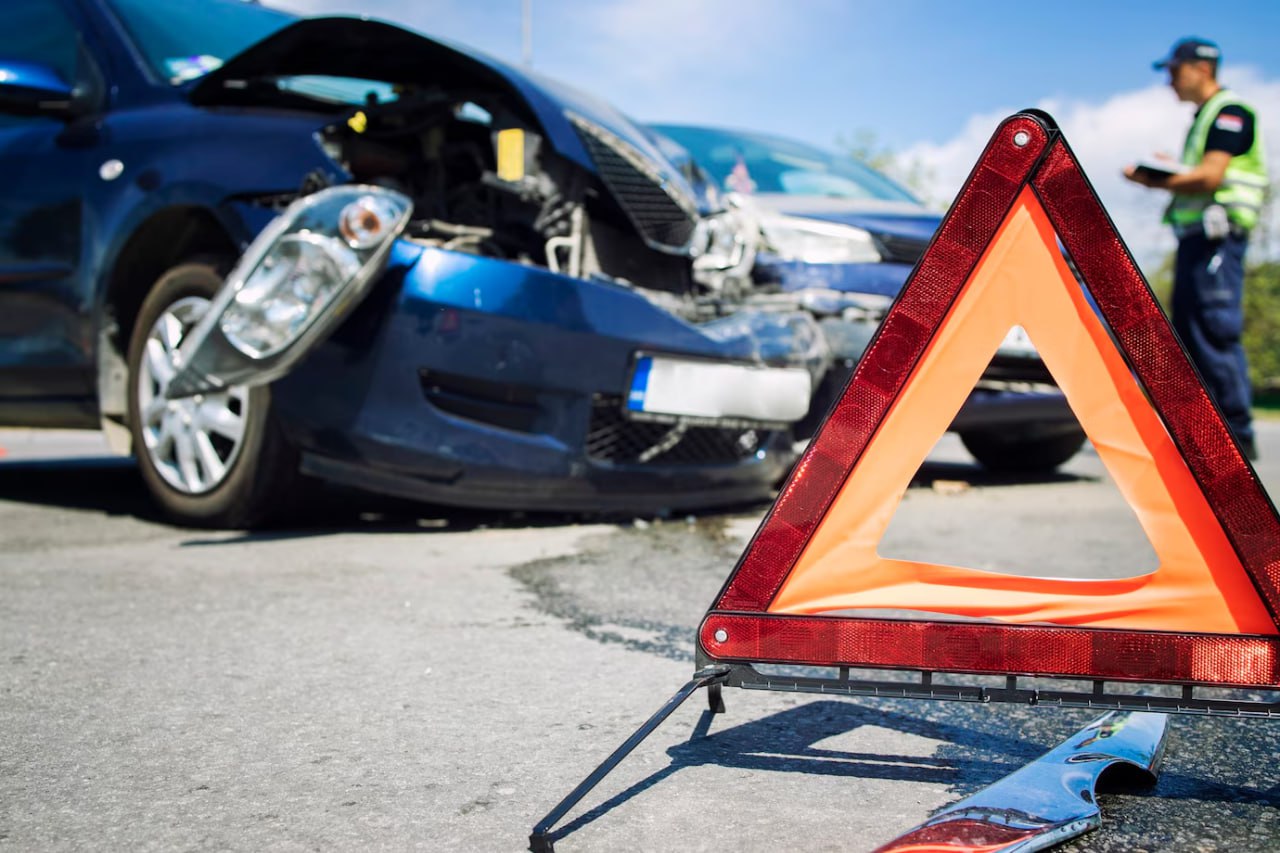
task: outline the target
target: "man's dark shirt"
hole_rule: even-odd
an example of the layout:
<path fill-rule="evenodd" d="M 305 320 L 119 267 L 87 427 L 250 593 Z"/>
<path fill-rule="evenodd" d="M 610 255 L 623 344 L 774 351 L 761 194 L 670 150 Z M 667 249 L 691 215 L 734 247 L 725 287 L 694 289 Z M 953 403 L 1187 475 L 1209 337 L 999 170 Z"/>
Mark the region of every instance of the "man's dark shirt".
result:
<path fill-rule="evenodd" d="M 1238 105 L 1226 105 L 1220 109 L 1216 118 L 1210 128 L 1206 137 L 1205 152 L 1217 150 L 1226 152 L 1234 157 L 1245 153 L 1252 147 L 1254 140 L 1254 117 L 1251 112 Z"/>

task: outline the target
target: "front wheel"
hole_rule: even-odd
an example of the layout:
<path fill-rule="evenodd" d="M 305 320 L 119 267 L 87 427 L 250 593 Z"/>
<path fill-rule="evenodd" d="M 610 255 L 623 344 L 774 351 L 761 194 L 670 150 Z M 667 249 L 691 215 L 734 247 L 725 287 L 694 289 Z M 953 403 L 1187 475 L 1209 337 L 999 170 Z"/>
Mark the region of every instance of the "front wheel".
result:
<path fill-rule="evenodd" d="M 297 456 L 274 419 L 269 388 L 236 386 L 221 392 L 169 399 L 165 390 L 177 370 L 175 358 L 182 340 L 206 312 L 221 285 L 223 265 L 213 260 L 176 265 L 159 278 L 142 304 L 129 345 L 129 418 L 135 454 L 145 483 L 167 513 L 177 521 L 196 526 L 243 528 L 263 522 L 277 508 L 298 477 Z"/>
<path fill-rule="evenodd" d="M 960 432 L 960 438 L 966 449 L 985 467 L 991 471 L 1005 473 L 1049 473 L 1073 457 L 1087 439 L 1079 428 L 1069 430 L 1045 434 L 1009 432 L 990 430 Z"/>

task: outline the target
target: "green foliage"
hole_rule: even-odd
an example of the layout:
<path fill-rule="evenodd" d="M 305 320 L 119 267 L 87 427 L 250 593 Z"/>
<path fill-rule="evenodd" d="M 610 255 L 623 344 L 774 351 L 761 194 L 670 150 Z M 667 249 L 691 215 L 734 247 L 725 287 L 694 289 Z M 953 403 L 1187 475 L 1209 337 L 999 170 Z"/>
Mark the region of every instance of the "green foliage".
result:
<path fill-rule="evenodd" d="M 1243 340 L 1249 364 L 1251 382 L 1257 388 L 1280 387 L 1280 261 L 1269 260 L 1249 265 L 1246 271 L 1244 299 L 1244 312 L 1245 322 Z"/>
<path fill-rule="evenodd" d="M 1173 281 L 1176 257 L 1176 252 L 1169 252 L 1155 271 L 1147 275 L 1148 281 L 1158 301 L 1168 315 L 1172 310 L 1172 297 Z"/>
<path fill-rule="evenodd" d="M 938 200 L 931 197 L 931 189 L 936 177 L 932 170 L 917 157 L 906 161 L 890 147 L 883 144 L 875 131 L 868 128 L 859 128 L 854 133 L 851 140 L 839 135 L 836 142 L 837 149 L 846 152 L 855 159 L 893 178 L 927 203 L 938 205 Z"/>
<path fill-rule="evenodd" d="M 1263 417 L 1273 420 L 1280 419 L 1280 387 L 1264 388 L 1255 391 L 1253 406 L 1255 416 Z"/>
<path fill-rule="evenodd" d="M 894 167 L 896 160 L 894 151 L 889 147 L 882 145 L 876 132 L 868 128 L 860 128 L 855 131 L 852 140 L 847 140 L 842 137 L 837 137 L 837 146 L 854 158 L 877 170 L 887 172 Z"/>

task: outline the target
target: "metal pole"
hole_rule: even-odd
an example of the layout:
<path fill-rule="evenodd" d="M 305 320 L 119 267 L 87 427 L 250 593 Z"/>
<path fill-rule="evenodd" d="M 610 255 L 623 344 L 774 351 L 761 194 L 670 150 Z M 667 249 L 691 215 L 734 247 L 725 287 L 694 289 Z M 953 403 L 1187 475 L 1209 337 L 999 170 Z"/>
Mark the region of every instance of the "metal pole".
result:
<path fill-rule="evenodd" d="M 533 68 L 533 47 L 532 18 L 533 0 L 522 0 L 522 63 L 527 68 Z"/>

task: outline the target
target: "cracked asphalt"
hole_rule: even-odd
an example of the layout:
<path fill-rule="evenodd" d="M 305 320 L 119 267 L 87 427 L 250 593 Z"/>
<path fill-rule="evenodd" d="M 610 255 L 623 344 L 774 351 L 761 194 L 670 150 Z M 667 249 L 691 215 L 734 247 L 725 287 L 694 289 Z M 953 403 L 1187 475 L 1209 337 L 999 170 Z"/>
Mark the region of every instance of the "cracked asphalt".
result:
<path fill-rule="evenodd" d="M 307 527 L 254 534 L 180 530 L 157 518 L 131 466 L 106 457 L 91 434 L 0 432 L 0 849 L 261 850 L 401 849 L 522 850 L 532 825 L 680 686 L 692 672 L 693 630 L 751 535 L 763 510 L 605 524 L 571 517 L 447 511 L 349 494 L 326 495 Z M 726 690 L 727 713 L 710 719 L 699 696 L 689 702 L 567 818 L 557 850 L 869 850 L 1043 753 L 1097 715 L 1083 710 L 802 696 Z M 1084 452 L 1055 477 L 1033 482 L 987 477 L 948 437 L 920 471 L 881 547 L 889 555 L 1097 577 L 1129 573 L 1153 566 L 1152 550 L 1094 455 Z M 1155 788 L 1103 787 L 1103 826 L 1062 850 L 1280 850 L 1277 721 L 1173 717 L 1163 772 Z M 1260 475 L 1275 495 L 1280 489 L 1280 422 L 1262 423 Z"/>

